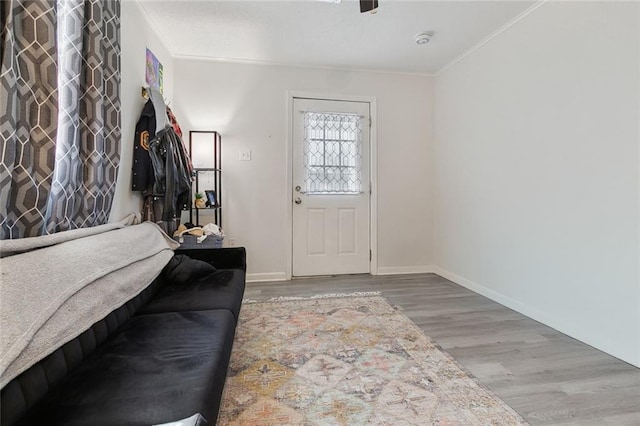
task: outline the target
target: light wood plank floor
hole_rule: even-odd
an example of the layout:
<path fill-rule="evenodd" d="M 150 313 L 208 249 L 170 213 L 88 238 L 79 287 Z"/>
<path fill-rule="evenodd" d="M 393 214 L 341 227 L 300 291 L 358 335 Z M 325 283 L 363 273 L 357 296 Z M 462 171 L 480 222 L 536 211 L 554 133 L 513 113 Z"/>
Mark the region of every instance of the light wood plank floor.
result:
<path fill-rule="evenodd" d="M 357 275 L 298 279 L 280 282 L 248 283 L 244 298 L 260 300 L 281 296 L 310 296 L 315 294 L 344 293 L 359 291 L 380 291 L 387 300 L 398 307 L 463 366 L 533 425 L 640 425 L 640 369 L 621 361 L 434 274 L 410 275 L 382 276 Z"/>

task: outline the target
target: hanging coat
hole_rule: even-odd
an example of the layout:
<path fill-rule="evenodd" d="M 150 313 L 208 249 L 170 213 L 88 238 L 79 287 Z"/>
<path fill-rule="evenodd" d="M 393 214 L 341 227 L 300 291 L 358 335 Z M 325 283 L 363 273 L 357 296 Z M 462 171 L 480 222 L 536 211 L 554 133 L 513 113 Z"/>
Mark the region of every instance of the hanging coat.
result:
<path fill-rule="evenodd" d="M 133 147 L 134 145 L 132 171 L 132 191 L 140 191 L 144 195 L 150 195 L 150 190 L 154 181 L 154 175 L 153 166 L 149 154 L 150 141 L 155 138 L 156 128 L 155 110 L 150 99 L 146 102 L 136 126 Z"/>
<path fill-rule="evenodd" d="M 144 107 L 136 127 L 136 134 L 134 142 L 134 159 L 132 167 L 132 190 L 141 192 L 146 197 L 155 197 L 161 199 L 161 218 L 165 225 L 165 230 L 169 232 L 174 228 L 182 206 L 189 202 L 191 178 L 190 167 L 190 160 L 183 148 L 184 145 L 167 118 L 166 108 L 160 94 L 151 91 L 151 97 Z"/>
<path fill-rule="evenodd" d="M 150 155 L 155 177 L 153 188 L 153 195 L 164 198 L 162 217 L 163 222 L 176 220 L 183 205 L 189 202 L 190 194 L 190 178 L 187 170 L 185 158 L 180 145 L 181 141 L 171 126 L 170 126 L 157 133 L 155 138 L 150 143 Z"/>

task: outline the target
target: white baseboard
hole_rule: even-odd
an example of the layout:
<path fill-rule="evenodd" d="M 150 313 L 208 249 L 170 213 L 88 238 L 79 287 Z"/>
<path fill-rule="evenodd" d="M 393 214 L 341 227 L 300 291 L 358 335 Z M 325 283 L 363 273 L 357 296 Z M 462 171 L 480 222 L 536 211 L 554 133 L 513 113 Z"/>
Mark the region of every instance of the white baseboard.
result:
<path fill-rule="evenodd" d="M 279 273 L 251 273 L 246 275 L 246 282 L 259 282 L 280 281 L 286 281 L 287 277 L 285 272 L 281 272 Z"/>
<path fill-rule="evenodd" d="M 422 265 L 420 266 L 413 266 L 391 267 L 378 267 L 377 271 L 377 275 L 392 275 L 407 274 L 430 273 L 435 273 L 435 266 L 431 265 Z"/>
<path fill-rule="evenodd" d="M 614 353 L 599 342 L 595 341 L 582 330 L 574 324 L 550 314 L 531 307 L 531 306 L 511 298 L 477 283 L 457 275 L 438 266 L 434 266 L 432 271 L 436 274 L 468 289 L 543 324 L 571 337 L 639 368 L 640 366 L 640 360 L 631 359 L 620 354 Z"/>
<path fill-rule="evenodd" d="M 546 317 L 546 314 L 531 308 L 527 305 L 472 281 L 455 274 L 438 266 L 434 266 L 432 271 L 436 274 L 468 289 L 474 292 L 484 296 L 492 300 L 531 318 L 544 322 L 540 317 Z"/>

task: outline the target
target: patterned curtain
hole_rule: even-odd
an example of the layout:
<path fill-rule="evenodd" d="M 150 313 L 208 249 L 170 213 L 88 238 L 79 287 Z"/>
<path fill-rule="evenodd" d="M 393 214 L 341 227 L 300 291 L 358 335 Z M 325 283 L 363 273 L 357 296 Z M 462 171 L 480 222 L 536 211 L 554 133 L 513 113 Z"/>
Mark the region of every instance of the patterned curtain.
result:
<path fill-rule="evenodd" d="M 0 96 L 11 100 L 6 110 L 0 111 L 1 118 L 2 156 L 0 160 L 0 180 L 2 187 L 0 198 L 0 238 L 21 238 L 107 223 L 112 203 L 120 155 L 120 103 L 119 98 L 120 76 L 120 0 L 67 0 L 37 1 L 13 0 L 1 2 L 3 23 L 2 41 L 3 51 Z"/>
<path fill-rule="evenodd" d="M 2 61 L 0 75 L 0 133 L 2 148 L 0 163 L 0 235 L 2 239 L 32 236 L 42 234 L 48 197 L 50 192 L 55 160 L 55 146 L 58 113 L 57 66 L 57 52 L 55 44 L 47 41 L 55 40 L 57 23 L 55 2 L 36 1 L 22 4 L 12 1 L 0 1 L 2 20 Z"/>

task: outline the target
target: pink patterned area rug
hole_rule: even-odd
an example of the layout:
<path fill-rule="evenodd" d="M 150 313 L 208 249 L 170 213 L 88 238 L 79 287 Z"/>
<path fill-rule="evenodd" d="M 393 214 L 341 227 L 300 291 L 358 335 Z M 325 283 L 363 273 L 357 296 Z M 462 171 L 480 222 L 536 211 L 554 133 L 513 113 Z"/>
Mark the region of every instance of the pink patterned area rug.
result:
<path fill-rule="evenodd" d="M 514 425 L 527 424 L 517 413 L 462 369 L 452 357 L 444 352 L 408 318 L 379 296 L 360 296 L 245 303 L 242 308 L 218 421 L 219 425 Z"/>

